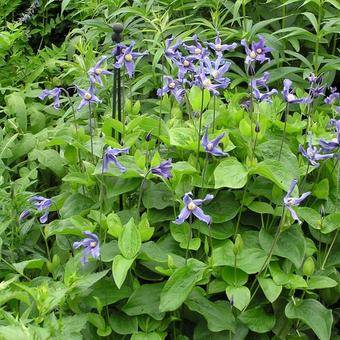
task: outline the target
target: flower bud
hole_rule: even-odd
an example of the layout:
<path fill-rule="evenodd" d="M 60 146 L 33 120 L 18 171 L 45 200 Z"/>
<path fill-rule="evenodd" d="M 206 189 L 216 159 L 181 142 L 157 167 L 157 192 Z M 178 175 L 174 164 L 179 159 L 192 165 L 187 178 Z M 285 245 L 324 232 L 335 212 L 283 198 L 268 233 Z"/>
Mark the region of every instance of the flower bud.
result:
<path fill-rule="evenodd" d="M 256 122 L 255 131 L 257 133 L 261 132 L 260 131 L 260 127 L 259 122 Z"/>
<path fill-rule="evenodd" d="M 113 24 L 112 28 L 113 32 L 120 34 L 123 30 L 124 28 L 123 24 L 119 23 L 114 23 L 116 24 Z"/>
<path fill-rule="evenodd" d="M 233 251 L 234 255 L 237 255 L 243 248 L 243 242 L 242 238 L 240 234 L 237 234 L 235 240 L 234 246 L 233 247 Z"/>
<path fill-rule="evenodd" d="M 315 267 L 314 261 L 312 257 L 308 257 L 305 261 L 303 265 L 303 274 L 309 277 L 310 276 L 314 273 Z"/>
<path fill-rule="evenodd" d="M 151 131 L 150 132 L 149 131 L 145 137 L 145 141 L 148 142 L 151 140 L 152 136 Z"/>

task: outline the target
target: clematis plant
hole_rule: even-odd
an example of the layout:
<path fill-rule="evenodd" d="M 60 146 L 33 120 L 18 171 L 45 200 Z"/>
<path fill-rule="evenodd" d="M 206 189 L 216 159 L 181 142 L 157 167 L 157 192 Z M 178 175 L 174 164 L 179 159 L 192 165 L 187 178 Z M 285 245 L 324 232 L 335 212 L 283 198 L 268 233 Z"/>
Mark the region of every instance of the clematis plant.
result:
<path fill-rule="evenodd" d="M 94 93 L 94 88 L 93 84 L 91 84 L 88 90 L 80 89 L 82 88 L 77 87 L 77 90 L 81 98 L 82 98 L 77 110 L 79 110 L 85 106 L 90 104 L 91 103 L 101 103 L 101 101 Z"/>
<path fill-rule="evenodd" d="M 269 79 L 269 72 L 264 72 L 263 76 L 260 78 L 251 80 L 251 86 L 253 93 L 254 97 L 259 101 L 263 101 L 270 102 L 271 100 L 271 96 L 278 93 L 276 92 L 279 92 L 275 89 L 269 90 L 269 88 L 267 85 L 267 83 Z M 267 91 L 263 93 L 257 88 L 259 87 L 264 87 Z"/>
<path fill-rule="evenodd" d="M 284 99 L 287 103 L 298 104 L 308 104 L 312 102 L 312 100 L 309 96 L 301 98 L 297 98 L 290 89 L 291 85 L 292 85 L 292 81 L 288 79 L 284 79 L 283 83 L 284 87 L 284 88 L 282 92 Z"/>
<path fill-rule="evenodd" d="M 132 78 L 134 74 L 135 67 L 134 60 L 138 58 L 139 57 L 144 56 L 148 54 L 147 52 L 132 52 L 132 51 L 134 47 L 135 43 L 133 40 L 130 45 L 130 46 L 127 47 L 123 45 L 120 45 L 119 52 L 120 52 L 117 57 L 116 55 L 117 60 L 115 64 L 114 65 L 115 68 L 120 68 L 124 65 L 130 78 Z"/>
<path fill-rule="evenodd" d="M 212 220 L 210 216 L 205 214 L 204 213 L 202 209 L 200 207 L 204 202 L 208 202 L 212 200 L 214 196 L 210 194 L 206 195 L 204 199 L 192 199 L 192 194 L 193 193 L 189 192 L 184 195 L 183 200 L 185 206 L 184 207 L 180 213 L 178 217 L 173 223 L 177 224 L 181 224 L 192 214 L 198 218 L 200 220 L 206 223 L 207 224 L 211 224 Z"/>
<path fill-rule="evenodd" d="M 186 45 L 184 42 L 183 45 L 191 55 L 192 56 L 196 59 L 199 60 L 203 60 L 207 55 L 208 57 L 209 53 L 208 49 L 203 47 L 202 45 L 198 40 L 197 34 L 192 37 L 195 43 L 194 45 Z"/>
<path fill-rule="evenodd" d="M 272 48 L 266 47 L 265 44 L 265 39 L 263 35 L 258 35 L 259 41 L 257 42 L 252 42 L 251 47 L 250 49 L 245 39 L 241 39 L 241 44 L 244 48 L 246 53 L 246 56 L 245 63 L 249 65 L 250 64 L 258 60 L 261 64 L 266 61 L 270 61 L 270 58 L 266 56 L 266 53 L 272 52 Z"/>
<path fill-rule="evenodd" d="M 329 124 L 336 127 L 336 138 L 330 141 L 326 141 L 325 139 L 321 138 L 319 142 L 320 146 L 325 150 L 330 151 L 332 150 L 340 147 L 340 120 L 332 119 L 331 119 Z"/>
<path fill-rule="evenodd" d="M 218 147 L 218 145 L 221 140 L 225 135 L 225 133 L 223 133 L 218 136 L 217 137 L 210 141 L 208 139 L 208 125 L 202 138 L 201 143 L 207 153 L 209 153 L 215 156 L 229 156 L 229 154 L 220 150 Z"/>
<path fill-rule="evenodd" d="M 227 44 L 222 44 L 222 43 L 219 32 L 217 30 L 216 34 L 217 33 L 214 43 L 209 43 L 208 41 L 207 45 L 216 52 L 216 55 L 221 57 L 224 51 L 233 51 L 237 47 L 237 43 Z"/>
<path fill-rule="evenodd" d="M 172 177 L 172 175 L 170 171 L 172 170 L 172 160 L 170 159 L 168 160 L 162 161 L 159 166 L 151 168 L 151 173 L 157 175 L 158 175 L 166 179 L 168 179 Z"/>
<path fill-rule="evenodd" d="M 312 133 L 309 133 L 309 139 L 308 146 L 306 150 L 301 146 L 303 145 L 299 145 L 299 150 L 304 157 L 308 160 L 310 164 L 317 167 L 320 165 L 318 161 L 331 158 L 334 157 L 334 154 L 322 154 L 318 153 L 317 147 L 313 147 L 312 140 Z"/>
<path fill-rule="evenodd" d="M 39 99 L 43 100 L 47 97 L 50 97 L 54 99 L 54 109 L 58 110 L 60 107 L 60 97 L 62 89 L 58 87 L 57 87 L 50 90 L 44 89 L 40 95 L 39 94 Z"/>
<path fill-rule="evenodd" d="M 81 247 L 85 248 L 84 249 L 83 258 L 82 256 L 81 262 L 84 264 L 88 262 L 88 258 L 90 254 L 91 254 L 94 259 L 99 258 L 100 254 L 100 248 L 99 239 L 97 235 L 88 231 L 84 231 L 83 234 L 87 236 L 86 238 L 81 241 L 74 242 L 73 244 L 73 248 L 77 249 Z"/>
<path fill-rule="evenodd" d="M 165 79 L 166 79 L 166 83 L 163 87 L 163 88 L 157 90 L 157 94 L 158 96 L 162 96 L 167 93 L 169 93 L 173 94 L 176 99 L 179 103 L 181 102 L 184 96 L 185 92 L 180 81 L 166 76 Z"/>
<path fill-rule="evenodd" d="M 117 156 L 121 155 L 122 154 L 128 154 L 129 152 L 129 148 L 125 148 L 121 149 L 108 147 L 104 153 L 102 169 L 102 173 L 107 171 L 109 163 L 112 163 L 118 168 L 120 172 L 126 172 L 126 168 L 118 161 Z"/>
<path fill-rule="evenodd" d="M 90 83 L 93 84 L 97 83 L 103 86 L 103 82 L 102 81 L 101 76 L 106 75 L 110 75 L 113 73 L 109 71 L 102 68 L 102 64 L 106 61 L 107 57 L 108 56 L 103 56 L 96 64 L 94 67 L 90 68 L 88 72 L 90 80 Z"/>
<path fill-rule="evenodd" d="M 171 47 L 171 44 L 174 38 L 172 37 L 168 39 L 166 39 L 165 44 L 165 56 L 167 57 L 174 62 L 175 62 L 181 57 L 181 53 L 178 51 L 176 50 L 182 45 L 182 41 L 181 40 L 177 40 Z"/>
<path fill-rule="evenodd" d="M 52 200 L 44 197 L 42 196 L 34 196 L 29 199 L 29 202 L 33 204 L 33 205 L 37 210 L 39 212 L 43 212 L 43 214 L 39 219 L 42 224 L 46 223 L 48 218 L 49 213 L 49 209 L 52 204 Z"/>
<path fill-rule="evenodd" d="M 296 198 L 292 197 L 291 196 L 292 193 L 294 189 L 297 184 L 297 180 L 295 178 L 291 183 L 290 187 L 286 195 L 283 200 L 284 205 L 288 210 L 291 214 L 292 218 L 300 224 L 302 223 L 300 219 L 298 217 L 296 213 L 293 209 L 292 206 L 299 206 L 301 202 L 311 194 L 311 192 L 307 192 L 302 194 L 301 196 Z"/>
<path fill-rule="evenodd" d="M 221 88 L 225 88 L 229 85 L 230 81 L 230 79 L 226 77 L 223 77 L 226 72 L 228 71 L 231 64 L 230 62 L 223 62 L 223 58 L 219 57 L 214 61 L 212 62 L 207 56 L 204 60 L 204 65 L 205 65 L 204 69 L 207 74 L 211 75 L 211 76 L 215 81 L 219 83 Z"/>

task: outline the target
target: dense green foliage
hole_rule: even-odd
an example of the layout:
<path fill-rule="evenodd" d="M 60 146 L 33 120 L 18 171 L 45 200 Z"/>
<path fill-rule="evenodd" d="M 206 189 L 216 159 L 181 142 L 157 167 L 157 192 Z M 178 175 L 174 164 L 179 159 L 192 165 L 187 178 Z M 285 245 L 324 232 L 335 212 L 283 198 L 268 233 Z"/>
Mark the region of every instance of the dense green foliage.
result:
<path fill-rule="evenodd" d="M 134 1 L 90 0 L 83 1 L 57 0 L 42 1 L 0 0 L 0 195 L 0 339 L 161 339 L 339 339 L 340 255 L 340 171 L 339 158 L 340 128 L 336 131 L 334 122 L 340 119 L 336 100 L 330 104 L 325 102 L 337 80 L 340 65 L 338 44 L 340 7 L 338 0 L 241 0 L 231 1 L 209 0 L 147 0 Z M 166 84 L 163 76 L 177 76 L 177 67 L 164 53 L 166 39 L 173 36 L 192 46 L 194 33 L 202 43 L 215 40 L 217 30 L 223 43 L 239 45 L 222 55 L 231 63 L 227 74 L 231 84 L 217 96 L 197 86 L 186 86 L 186 93 L 181 104 L 171 95 L 157 96 L 157 90 Z M 81 100 L 78 91 L 89 87 L 88 71 L 104 56 L 109 56 L 102 68 L 114 72 L 112 25 L 116 22 L 124 23 L 123 42 L 126 46 L 135 41 L 134 51 L 149 53 L 135 60 L 135 74 L 131 79 L 124 68 L 120 68 L 122 83 L 122 118 L 111 114 L 118 94 L 112 95 L 112 75 L 102 76 L 103 86 L 95 85 L 95 92 L 101 101 L 76 110 Z M 245 65 L 246 52 L 240 41 L 257 42 L 261 34 L 265 39 L 270 61 L 256 62 L 255 75 Z M 308 103 L 288 103 L 282 93 L 284 79 L 291 79 L 297 98 L 311 97 L 309 77 L 312 73 L 319 77 L 317 83 L 325 94 Z M 200 208 L 213 219 L 210 225 L 195 217 L 198 207 L 189 205 L 190 217 L 181 224 L 173 223 L 184 208 L 182 197 L 189 192 L 196 198 L 214 195 Z M 330 157 L 310 164 L 299 150 L 299 145 L 307 149 L 309 136 L 322 155 L 327 153 L 318 146 L 320 138 L 337 144 Z M 269 86 L 278 90 L 269 101 L 255 100 L 250 82 L 262 76 L 269 71 Z M 120 171 L 113 163 L 103 172 L 103 156 L 108 147 L 129 149 L 129 153 L 116 156 L 126 171 Z M 218 148 L 230 155 L 225 157 L 211 155 L 200 141 L 207 125 L 210 140 L 224 133 Z M 62 88 L 60 110 L 54 110 L 52 99 L 39 100 L 42 89 Z M 88 262 L 81 261 L 84 254 L 74 243 L 84 240 L 84 230 L 99 236 L 88 244 Z M 151 171 L 168 158 L 172 160 L 171 178 L 165 178 Z M 288 199 L 312 192 L 301 204 Z M 46 208 L 38 208 L 36 196 L 46 197 Z M 295 178 L 299 188 L 286 195 Z M 294 222 L 290 208 L 294 209 L 302 223 Z M 98 258 L 93 251 L 97 246 L 101 250 Z M 48 211 L 47 221 L 41 215 Z"/>

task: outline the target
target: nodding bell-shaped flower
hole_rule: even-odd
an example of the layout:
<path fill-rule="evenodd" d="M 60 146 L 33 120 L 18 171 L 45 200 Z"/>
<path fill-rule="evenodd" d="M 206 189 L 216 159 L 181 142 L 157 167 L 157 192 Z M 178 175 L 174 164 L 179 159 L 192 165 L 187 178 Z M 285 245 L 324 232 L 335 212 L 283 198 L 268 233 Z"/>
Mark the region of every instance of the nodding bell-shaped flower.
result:
<path fill-rule="evenodd" d="M 284 79 L 283 85 L 284 83 L 284 88 L 282 92 L 284 99 L 287 103 L 298 104 L 308 104 L 312 102 L 312 100 L 309 96 L 301 98 L 297 98 L 290 89 L 291 85 L 292 85 L 292 81 L 288 79 Z"/>
<path fill-rule="evenodd" d="M 297 206 L 307 197 L 311 194 L 311 192 L 307 192 L 302 194 L 300 197 L 296 198 L 291 197 L 291 195 L 294 189 L 297 184 L 297 180 L 295 178 L 291 183 L 290 187 L 285 197 L 284 196 L 283 202 L 285 206 L 291 214 L 292 218 L 300 224 L 302 223 L 300 219 L 298 217 L 296 213 L 293 209 L 292 206 Z"/>
<path fill-rule="evenodd" d="M 208 139 L 208 125 L 202 138 L 201 143 L 207 153 L 209 153 L 215 156 L 229 156 L 229 154 L 220 150 L 218 147 L 218 145 L 221 140 L 225 135 L 225 133 L 223 133 L 218 136 L 217 137 L 210 141 Z"/>
<path fill-rule="evenodd" d="M 198 218 L 200 220 L 206 223 L 207 224 L 211 224 L 212 220 L 210 216 L 205 214 L 204 213 L 202 209 L 199 207 L 203 204 L 202 203 L 211 201 L 214 197 L 214 196 L 210 194 L 206 195 L 204 199 L 192 199 L 192 194 L 190 191 L 183 196 L 184 207 L 180 213 L 178 217 L 173 223 L 177 224 L 181 224 L 192 214 Z"/>
<path fill-rule="evenodd" d="M 92 233 L 89 231 L 85 231 L 82 233 L 88 237 L 82 240 L 83 241 L 75 242 L 73 244 L 73 248 L 77 249 L 81 247 L 85 248 L 84 249 L 83 258 L 82 256 L 81 262 L 84 264 L 88 262 L 88 258 L 90 254 L 91 254 L 94 259 L 98 258 L 100 255 L 100 250 L 99 239 L 97 235 Z"/>
<path fill-rule="evenodd" d="M 106 75 L 110 75 L 113 73 L 102 68 L 102 64 L 106 61 L 107 57 L 108 56 L 103 56 L 97 63 L 94 67 L 90 68 L 88 72 L 91 84 L 97 83 L 103 86 L 103 82 L 102 81 L 101 76 Z"/>

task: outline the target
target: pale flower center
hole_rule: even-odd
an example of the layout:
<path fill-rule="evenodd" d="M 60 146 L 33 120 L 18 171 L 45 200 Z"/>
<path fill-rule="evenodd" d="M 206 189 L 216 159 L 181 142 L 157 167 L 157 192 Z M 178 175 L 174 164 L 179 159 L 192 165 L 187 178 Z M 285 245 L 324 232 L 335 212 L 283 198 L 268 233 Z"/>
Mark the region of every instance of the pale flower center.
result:
<path fill-rule="evenodd" d="M 291 197 L 287 199 L 287 204 L 290 205 L 294 205 L 295 203 L 295 199 Z"/>
<path fill-rule="evenodd" d="M 188 60 L 184 60 L 183 63 L 184 66 L 187 67 L 188 67 L 190 63 L 189 62 Z"/>
<path fill-rule="evenodd" d="M 209 79 L 205 79 L 203 82 L 203 86 L 205 87 L 209 87 L 211 85 L 211 81 Z"/>
<path fill-rule="evenodd" d="M 297 97 L 293 94 L 288 94 L 287 98 L 289 102 L 290 101 L 297 99 L 295 98 Z"/>
<path fill-rule="evenodd" d="M 97 242 L 93 241 L 90 243 L 90 247 L 93 248 L 95 248 L 97 246 Z"/>
<path fill-rule="evenodd" d="M 173 82 L 170 82 L 168 86 L 170 89 L 174 89 L 176 86 L 177 85 Z"/>
<path fill-rule="evenodd" d="M 212 73 L 213 77 L 216 78 L 219 76 L 219 72 L 216 70 L 215 69 Z"/>
<path fill-rule="evenodd" d="M 216 44 L 215 47 L 216 50 L 219 51 L 222 49 L 222 45 L 220 44 Z"/>
<path fill-rule="evenodd" d="M 168 48 L 167 52 L 170 53 L 174 53 L 174 50 L 172 48 Z"/>
<path fill-rule="evenodd" d="M 129 62 L 132 61 L 133 58 L 131 54 L 126 54 L 125 56 L 125 60 Z"/>
<path fill-rule="evenodd" d="M 101 68 L 97 68 L 95 71 L 96 74 L 99 75 L 101 74 L 103 70 Z"/>
<path fill-rule="evenodd" d="M 201 52 L 202 52 L 200 48 L 195 48 L 194 53 L 197 55 L 201 54 Z"/>
<path fill-rule="evenodd" d="M 86 92 L 84 96 L 84 97 L 86 100 L 90 100 L 92 97 L 92 95 L 90 93 Z"/>
<path fill-rule="evenodd" d="M 256 58 L 256 54 L 255 51 L 251 51 L 249 55 L 251 57 L 249 58 L 255 59 Z"/>
<path fill-rule="evenodd" d="M 211 142 L 207 144 L 207 148 L 210 152 L 213 148 L 213 142 L 212 144 Z"/>
<path fill-rule="evenodd" d="M 188 209 L 188 210 L 192 211 L 196 209 L 197 206 L 196 205 L 194 202 L 190 202 L 187 207 Z"/>
<path fill-rule="evenodd" d="M 256 49 L 256 53 L 259 54 L 263 53 L 262 52 L 262 50 L 263 49 L 260 48 Z"/>

